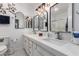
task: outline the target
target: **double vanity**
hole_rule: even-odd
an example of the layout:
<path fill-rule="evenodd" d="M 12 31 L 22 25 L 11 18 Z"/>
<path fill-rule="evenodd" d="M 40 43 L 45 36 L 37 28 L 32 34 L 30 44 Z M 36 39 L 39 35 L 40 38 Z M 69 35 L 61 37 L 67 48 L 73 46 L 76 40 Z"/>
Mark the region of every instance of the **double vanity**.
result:
<path fill-rule="evenodd" d="M 79 45 L 73 43 L 73 38 L 73 34 L 72 34 L 74 31 L 74 25 L 73 27 L 74 23 L 73 20 L 74 20 L 73 18 L 74 8 L 71 8 L 75 5 L 71 3 L 66 3 L 68 4 L 64 3 L 65 4 L 59 3 L 57 3 L 55 4 L 51 6 L 50 5 L 49 11 L 47 10 L 45 10 L 42 14 L 38 15 L 40 14 L 35 14 L 31 20 L 31 24 L 28 26 L 32 25 L 31 29 L 32 28 L 34 33 L 30 32 L 32 33 L 27 33 L 23 34 L 24 45 L 24 49 L 28 55 L 33 56 L 79 56 L 79 50 L 78 52 L 79 48 Z M 48 32 L 55 33 L 57 37 L 56 37 L 51 34 L 43 35 L 41 35 L 45 33 L 42 32 Z M 36 32 L 40 32 L 39 31 L 43 33 L 42 34 L 38 35 L 40 34 Z M 71 36 L 68 35 L 71 35 L 72 36 L 71 38 L 67 38 Z M 40 12 L 38 11 L 37 10 L 36 8 L 36 11 L 37 12 Z M 61 33 L 62 35 L 64 37 L 61 37 Z M 17 17 L 16 20 L 18 19 Z M 62 34 L 64 33 L 65 35 Z M 44 5 L 43 3 L 42 5 Z M 29 18 L 28 16 L 27 18 Z M 17 25 L 16 27 L 18 27 Z M 19 27 L 21 27 L 20 25 Z"/>
<path fill-rule="evenodd" d="M 66 40 L 68 39 L 64 40 L 65 39 L 61 40 L 53 38 L 50 39 L 50 37 L 44 36 L 40 36 L 37 34 L 29 33 L 31 34 L 23 34 L 24 44 L 24 48 L 27 54 L 31 56 L 78 56 L 79 55 L 79 51 L 78 51 L 79 49 L 79 45 L 73 44 L 71 40 Z"/>

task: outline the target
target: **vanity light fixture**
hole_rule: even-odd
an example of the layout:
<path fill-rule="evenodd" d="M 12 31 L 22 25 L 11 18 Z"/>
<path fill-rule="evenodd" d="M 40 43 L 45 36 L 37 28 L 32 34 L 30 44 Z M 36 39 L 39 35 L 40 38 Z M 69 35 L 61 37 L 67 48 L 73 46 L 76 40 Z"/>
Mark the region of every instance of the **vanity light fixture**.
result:
<path fill-rule="evenodd" d="M 0 14 L 4 14 L 2 15 L 6 14 L 7 10 L 8 11 L 13 14 L 15 14 L 16 8 L 15 9 L 15 4 L 13 3 L 9 3 L 8 2 L 7 7 L 2 6 L 5 4 L 0 3 Z"/>
<path fill-rule="evenodd" d="M 43 11 L 46 11 L 45 7 L 45 3 L 42 3 L 42 7 Z"/>
<path fill-rule="evenodd" d="M 37 15 L 41 15 L 42 14 L 40 8 L 38 8 L 34 11 L 36 11 Z"/>
<path fill-rule="evenodd" d="M 42 15 L 44 11 L 42 7 L 42 5 L 41 5 L 36 9 L 36 13 L 39 15 Z"/>
<path fill-rule="evenodd" d="M 48 11 L 50 4 L 46 3 L 42 3 L 42 7 L 44 11 Z"/>
<path fill-rule="evenodd" d="M 44 11 L 43 5 L 40 5 L 40 12 L 43 13 Z"/>
<path fill-rule="evenodd" d="M 42 3 L 36 10 L 36 11 L 38 15 L 42 15 L 45 11 L 48 11 L 50 4 L 46 3 Z"/>
<path fill-rule="evenodd" d="M 0 4 L 0 14 L 6 14 L 6 11 L 4 7 L 3 9 L 3 4 L 1 2 Z"/>
<path fill-rule="evenodd" d="M 15 14 L 16 10 L 15 5 L 13 2 L 12 4 L 8 3 L 8 8 L 5 9 L 8 10 L 10 13 Z"/>
<path fill-rule="evenodd" d="M 31 21 L 33 19 L 29 16 L 28 16 L 24 19 L 27 21 Z"/>
<path fill-rule="evenodd" d="M 29 21 L 33 20 L 32 19 L 29 15 Z"/>

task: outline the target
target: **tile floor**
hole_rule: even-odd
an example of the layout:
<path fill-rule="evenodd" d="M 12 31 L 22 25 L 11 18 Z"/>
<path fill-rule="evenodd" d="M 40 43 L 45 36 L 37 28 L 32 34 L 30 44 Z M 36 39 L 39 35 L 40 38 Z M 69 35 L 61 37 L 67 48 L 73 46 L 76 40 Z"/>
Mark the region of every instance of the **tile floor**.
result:
<path fill-rule="evenodd" d="M 27 56 L 27 54 L 23 48 L 18 48 L 16 49 L 11 49 L 6 52 L 5 56 Z"/>
<path fill-rule="evenodd" d="M 19 48 L 13 51 L 15 52 L 11 55 L 9 56 L 27 56 L 26 51 L 25 53 L 24 49 L 20 48 L 19 50 Z"/>
<path fill-rule="evenodd" d="M 9 46 L 10 44 L 9 49 L 8 51 L 7 51 L 5 55 L 8 56 L 27 56 L 27 55 L 24 49 L 23 48 L 22 44 L 20 43 L 22 42 L 19 42 L 13 43 L 11 40 Z"/>

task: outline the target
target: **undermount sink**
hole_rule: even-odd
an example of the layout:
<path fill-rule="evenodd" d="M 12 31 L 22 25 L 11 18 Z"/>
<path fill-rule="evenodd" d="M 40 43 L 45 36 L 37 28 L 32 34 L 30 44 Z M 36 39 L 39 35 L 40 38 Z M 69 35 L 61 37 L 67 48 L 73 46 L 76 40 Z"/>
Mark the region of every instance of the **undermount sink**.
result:
<path fill-rule="evenodd" d="M 62 40 L 56 39 L 43 39 L 46 41 L 56 45 L 62 46 L 68 43 L 70 43 L 66 40 Z"/>

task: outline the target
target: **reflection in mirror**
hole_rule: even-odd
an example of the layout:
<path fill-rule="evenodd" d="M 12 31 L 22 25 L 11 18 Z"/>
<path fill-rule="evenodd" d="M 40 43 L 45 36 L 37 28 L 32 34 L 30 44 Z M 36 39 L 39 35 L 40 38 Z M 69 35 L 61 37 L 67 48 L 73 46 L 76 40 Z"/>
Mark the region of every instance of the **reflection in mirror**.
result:
<path fill-rule="evenodd" d="M 15 28 L 17 29 L 21 29 L 25 28 L 25 18 L 23 13 L 21 12 L 16 12 L 15 17 Z"/>
<path fill-rule="evenodd" d="M 50 4 L 43 3 L 35 9 L 36 14 L 37 15 L 33 17 L 33 23 L 34 27 L 33 25 L 34 29 L 41 31 L 48 31 L 48 10 L 47 12 L 49 5 Z"/>
<path fill-rule="evenodd" d="M 51 31 L 58 32 L 68 32 L 68 21 L 73 19 L 69 19 L 69 15 L 68 17 L 69 11 L 69 4 L 65 3 L 58 3 L 60 4 L 56 4 L 56 5 L 51 7 Z M 71 11 L 72 11 L 72 10 L 71 9 Z M 71 15 L 70 14 L 70 16 L 71 16 Z"/>
<path fill-rule="evenodd" d="M 40 20 L 39 23 L 39 30 L 42 31 L 47 31 L 48 25 L 48 14 L 49 13 L 45 12 L 37 18 Z"/>
<path fill-rule="evenodd" d="M 47 19 L 48 21 L 47 16 L 47 12 L 45 12 L 45 13 L 41 15 L 37 15 L 33 17 L 33 26 L 34 30 L 45 31 L 47 31 L 48 26 L 47 21 L 48 23 Z"/>
<path fill-rule="evenodd" d="M 25 18 L 26 22 L 25 20 L 26 26 L 26 28 L 32 28 L 32 18 L 28 16 Z"/>
<path fill-rule="evenodd" d="M 34 16 L 32 21 L 33 23 L 33 30 L 38 30 L 39 28 L 38 29 L 39 26 L 38 25 L 39 21 L 38 23 L 39 19 L 38 21 L 38 15 L 37 15 L 35 16 Z"/>

